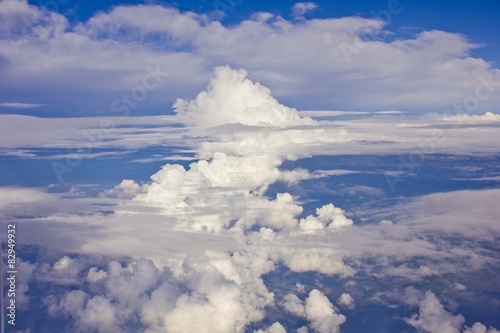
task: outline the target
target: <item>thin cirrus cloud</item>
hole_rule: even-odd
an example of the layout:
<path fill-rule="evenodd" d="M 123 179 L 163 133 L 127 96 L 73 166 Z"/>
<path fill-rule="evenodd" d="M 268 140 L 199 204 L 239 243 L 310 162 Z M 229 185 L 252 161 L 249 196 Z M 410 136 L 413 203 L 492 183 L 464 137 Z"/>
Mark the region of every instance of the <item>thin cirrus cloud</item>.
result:
<path fill-rule="evenodd" d="M 113 113 L 111 102 L 140 85 L 150 66 L 162 73 L 168 72 L 154 90 L 148 91 L 148 97 L 138 103 L 134 112 L 155 114 L 168 112 L 168 106 L 179 96 L 192 96 L 209 76 L 211 68 L 228 63 L 251 69 L 249 76 L 273 88 L 275 95 L 288 104 L 303 108 L 361 110 L 444 111 L 455 103 L 468 102 L 472 112 L 494 112 L 499 100 L 498 86 L 500 71 L 480 58 L 473 58 L 470 53 L 477 45 L 468 41 L 466 36 L 437 30 L 423 31 L 412 37 L 385 41 L 385 23 L 379 20 L 356 17 L 288 20 L 270 13 L 260 13 L 229 27 L 205 14 L 182 12 L 177 9 L 155 5 L 117 6 L 107 12 L 99 12 L 85 22 L 70 24 L 64 16 L 22 2 L 4 1 L 0 5 L 0 14 L 4 19 L 1 28 L 4 37 L 0 41 L 0 53 L 5 60 L 0 64 L 3 73 L 0 85 L 4 91 L 28 101 L 35 95 L 45 104 L 68 107 L 73 106 L 81 112 Z M 304 14 L 315 7 L 310 2 L 294 5 L 295 10 Z M 478 90 L 481 99 L 470 99 Z M 475 89 L 485 82 L 490 84 L 485 88 Z"/>
<path fill-rule="evenodd" d="M 37 108 L 45 105 L 41 104 L 26 103 L 14 102 L 3 102 L 5 103 L 0 103 L 0 107 L 12 108 L 17 109 L 28 109 Z"/>

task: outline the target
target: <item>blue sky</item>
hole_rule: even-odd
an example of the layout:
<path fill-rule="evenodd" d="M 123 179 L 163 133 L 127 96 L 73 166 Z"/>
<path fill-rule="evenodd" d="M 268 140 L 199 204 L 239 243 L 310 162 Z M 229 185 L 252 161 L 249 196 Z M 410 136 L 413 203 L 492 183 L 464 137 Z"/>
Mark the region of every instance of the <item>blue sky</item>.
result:
<path fill-rule="evenodd" d="M 248 70 L 251 77 L 269 86 L 280 100 L 301 110 L 337 110 L 370 111 L 397 110 L 420 114 L 428 112 L 444 113 L 454 105 L 463 102 L 483 80 L 499 81 L 498 58 L 499 4 L 493 1 L 472 2 L 392 1 L 325 2 L 309 3 L 307 10 L 300 14 L 292 9 L 294 2 L 239 1 L 217 13 L 213 1 L 171 3 L 165 2 L 147 2 L 145 7 L 141 2 L 84 2 L 51 0 L 46 2 L 32 2 L 30 7 L 8 5 L 11 1 L 4 1 L 5 24 L 2 28 L 1 66 L 4 74 L 0 81 L 0 112 L 60 116 L 112 115 L 111 104 L 136 86 L 149 66 L 168 74 L 134 109 L 134 115 L 168 114 L 177 97 L 192 98 L 203 86 L 214 67 L 227 64 Z M 495 110 L 497 103 L 496 97 L 489 98 L 467 112 L 477 114 Z M 190 20 L 191 30 L 176 30 L 174 20 Z M 262 12 L 268 12 L 271 17 L 257 16 Z"/>

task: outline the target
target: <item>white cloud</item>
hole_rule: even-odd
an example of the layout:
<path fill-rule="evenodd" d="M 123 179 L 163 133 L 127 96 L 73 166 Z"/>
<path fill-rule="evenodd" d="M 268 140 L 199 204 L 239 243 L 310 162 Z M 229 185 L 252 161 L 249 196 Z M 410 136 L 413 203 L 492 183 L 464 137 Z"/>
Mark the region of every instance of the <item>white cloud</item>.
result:
<path fill-rule="evenodd" d="M 407 111 L 444 110 L 456 103 L 464 103 L 464 107 L 474 112 L 495 112 L 499 101 L 498 86 L 500 72 L 485 60 L 471 56 L 471 51 L 478 46 L 462 35 L 435 30 L 423 31 L 412 37 L 403 37 L 393 41 L 385 41 L 384 21 L 355 17 L 306 19 L 302 16 L 317 6 L 310 2 L 296 3 L 293 11 L 302 19 L 289 21 L 271 13 L 261 13 L 231 26 L 226 26 L 203 15 L 155 5 L 117 6 L 105 13 L 98 13 L 85 22 L 73 25 L 65 17 L 22 2 L 14 4 L 3 2 L 0 8 L 3 37 L 0 41 L 0 53 L 10 66 L 2 68 L 0 87 L 8 93 L 21 90 L 30 91 L 22 98 L 29 103 L 33 90 L 40 94 L 48 92 L 47 85 L 38 82 L 50 82 L 49 88 L 61 92 L 53 98 L 47 94 L 40 103 L 86 112 L 90 104 L 78 96 L 91 95 L 103 105 L 101 112 L 113 113 L 117 106 L 127 107 L 123 101 L 112 106 L 112 102 L 141 84 L 147 72 L 146 67 L 160 68 L 164 75 L 156 88 L 147 92 L 149 96 L 128 111 L 162 109 L 178 96 L 192 96 L 202 85 L 212 67 L 229 63 L 252 69 L 250 76 L 274 88 L 277 96 L 298 107 L 351 109 L 364 111 L 395 110 Z M 478 105 L 470 102 L 477 90 L 481 93 Z"/>
<path fill-rule="evenodd" d="M 201 92 L 193 101 L 178 100 L 174 105 L 174 109 L 181 120 L 188 123 L 194 123 L 199 127 L 209 127 L 237 123 L 252 126 L 286 126 L 311 125 L 316 123 L 311 119 L 299 116 L 298 112 L 281 104 L 271 96 L 269 89 L 246 78 L 247 74 L 246 70 L 232 70 L 229 66 L 219 67 L 214 70 L 214 76 L 211 80 L 206 91 Z"/>
<path fill-rule="evenodd" d="M 33 277 L 36 270 L 36 265 L 18 259 L 16 269 L 17 269 L 16 282 L 16 304 L 17 308 L 21 310 L 25 310 L 30 308 L 30 300 L 31 298 L 28 293 L 29 291 L 29 284 Z"/>
<path fill-rule="evenodd" d="M 379 225 L 388 226 L 395 224 L 393 222 L 393 221 L 385 219 L 383 221 L 382 219 L 379 223 Z"/>
<path fill-rule="evenodd" d="M 476 322 L 470 329 L 467 326 L 463 327 L 466 319 L 461 315 L 454 315 L 444 309 L 444 307 L 434 293 L 427 291 L 420 302 L 419 313 L 406 320 L 410 325 L 421 331 L 431 333 L 495 333 L 499 331 L 492 327 L 488 329 L 482 323 Z"/>
<path fill-rule="evenodd" d="M 350 310 L 354 310 L 356 306 L 355 301 L 350 294 L 346 293 L 342 293 L 337 300 L 337 304 L 341 306 L 343 306 L 349 309 Z"/>
<path fill-rule="evenodd" d="M 331 122 L 321 121 L 308 126 L 288 127 L 264 130 L 258 126 L 225 125 L 221 128 L 179 127 L 179 120 L 171 116 L 149 117 L 42 118 L 13 115 L 0 115 L 0 130 L 5 134 L 0 144 L 0 154 L 14 155 L 12 148 L 24 149 L 31 148 L 69 148 L 69 155 L 37 156 L 35 151 L 31 150 L 19 156 L 26 158 L 48 158 L 53 157 L 61 159 L 88 158 L 114 153 L 96 151 L 105 148 L 111 149 L 124 148 L 130 151 L 139 148 L 166 144 L 189 148 L 188 152 L 198 152 L 199 156 L 208 159 L 215 153 L 256 155 L 275 154 L 293 159 L 314 155 L 365 154 L 403 154 L 414 159 L 418 162 L 429 154 L 440 153 L 458 154 L 499 153 L 499 145 L 495 144 L 500 138 L 500 131 L 496 130 L 494 121 L 486 128 L 484 122 L 462 122 L 459 126 L 435 116 L 407 117 L 403 116 L 382 118 L 375 117 Z M 344 174 L 349 170 L 336 171 L 320 170 L 307 174 L 302 170 L 294 170 L 289 173 L 281 172 L 283 180 L 291 183 L 304 179 Z M 355 187 L 348 190 L 348 194 L 359 195 L 382 195 L 382 192 L 366 187 Z M 397 181 L 402 173 L 395 170 L 387 170 L 387 179 Z M 236 121 L 234 117 L 227 122 L 240 123 L 247 121 L 243 118 Z M 203 141 L 203 137 L 212 137 L 212 142 Z M 22 132 L 15 129 L 21 127 L 27 130 Z M 247 149 L 251 145 L 253 149 Z"/>
<path fill-rule="evenodd" d="M 44 216 L 25 220 L 24 237 L 27 243 L 38 244 L 62 251 L 132 258 L 128 263 L 113 261 L 98 266 L 66 255 L 50 264 L 42 264 L 36 270 L 41 276 L 62 285 L 65 279 L 82 285 L 85 290 L 47 298 L 45 302 L 50 314 L 74 320 L 77 329 L 119 333 L 129 321 L 139 320 L 148 333 L 166 330 L 170 332 L 242 332 L 249 324 L 260 322 L 274 302 L 274 293 L 264 284 L 263 277 L 282 264 L 294 273 L 312 272 L 343 277 L 353 276 L 364 258 L 375 258 L 375 265 L 386 265 L 381 273 L 362 268 L 377 278 L 392 276 L 418 279 L 457 269 L 452 259 L 459 259 L 459 266 L 478 268 L 491 259 L 471 255 L 482 249 L 463 248 L 461 243 L 453 246 L 438 238 L 425 238 L 426 233 L 445 235 L 460 233 L 489 241 L 499 232 L 495 223 L 496 210 L 484 208 L 498 201 L 498 190 L 442 193 L 421 197 L 395 207 L 386 214 L 398 222 L 390 227 L 377 225 L 355 225 L 341 208 L 328 204 L 317 208 L 315 214 L 301 218 L 302 204 L 289 193 L 279 193 L 270 199 L 263 194 L 269 185 L 279 181 L 291 182 L 312 177 L 306 170 L 283 171 L 279 168 L 285 160 L 311 156 L 331 146 L 348 145 L 359 136 L 337 126 L 341 125 L 370 133 L 378 129 L 388 129 L 388 137 L 400 136 L 400 142 L 414 144 L 416 136 L 407 127 L 418 128 L 422 121 L 382 120 L 378 123 L 350 122 L 326 125 L 307 118 L 300 118 L 296 110 L 283 106 L 270 96 L 269 90 L 246 79 L 245 73 L 221 66 L 206 91 L 191 101 L 178 102 L 179 118 L 190 124 L 182 133 L 194 137 L 187 142 L 200 159 L 186 167 L 169 163 L 151 177 L 151 183 L 146 187 L 127 179 L 109 192 L 122 199 L 68 198 L 62 208 L 59 200 L 65 196 L 31 189 L 0 188 L 0 192 L 7 198 L 2 214 L 33 211 L 33 206 L 44 207 Z M 304 301 L 295 296 L 285 296 L 283 307 L 289 312 L 306 318 L 314 332 L 337 332 L 346 319 L 321 292 L 314 289 Z M 416 327 L 432 327 L 440 319 L 456 321 L 430 300 L 422 303 L 421 315 L 410 319 Z M 408 260 L 417 257 L 432 259 L 429 264 L 409 265 Z M 121 119 L 122 123 L 139 124 L 157 119 Z M 82 122 L 82 128 L 96 127 L 96 118 Z M 342 296 L 338 304 L 353 306 L 347 296 Z M 415 303 L 418 295 L 411 293 L 407 303 Z M 114 136 L 129 138 L 132 134 L 125 131 Z M 213 106 L 222 111 L 220 115 L 213 114 Z M 168 118 L 166 122 L 172 125 L 177 120 Z M 106 214 L 102 211 L 113 210 L 114 214 Z M 276 324 L 274 330 L 282 329 Z"/>
<path fill-rule="evenodd" d="M 312 2 L 301 2 L 294 4 L 294 5 L 291 10 L 292 11 L 292 15 L 296 17 L 302 17 L 307 13 L 311 11 L 312 11 L 318 7 L 318 5 Z"/>
<path fill-rule="evenodd" d="M 0 187 L 0 210 L 4 210 L 10 206 L 38 202 L 36 201 L 50 200 L 51 196 L 41 189 L 33 188 L 11 187 Z"/>
<path fill-rule="evenodd" d="M 325 228 L 336 229 L 348 227 L 352 225 L 353 221 L 349 219 L 344 215 L 345 211 L 337 207 L 330 203 L 320 208 L 316 208 L 316 216 L 310 215 L 303 219 L 301 219 L 299 225 L 301 230 L 305 233 L 313 233 L 317 230 L 321 230 Z"/>
<path fill-rule="evenodd" d="M 495 114 L 491 112 L 487 112 L 483 115 L 466 115 L 468 114 L 454 115 L 451 116 L 447 115 L 443 116 L 443 120 L 447 121 L 466 122 L 464 123 L 471 122 L 496 122 L 500 121 L 500 114 Z"/>
<path fill-rule="evenodd" d="M 314 332 L 323 333 L 336 333 L 340 332 L 340 326 L 345 323 L 346 319 L 344 315 L 338 313 L 333 305 L 326 296 L 316 289 L 313 289 L 310 293 L 305 302 L 306 317 L 310 321 L 310 325 Z"/>
<path fill-rule="evenodd" d="M 271 97 L 268 89 L 245 79 L 245 73 L 225 67 L 218 69 L 202 104 L 199 99 L 187 103 L 195 127 L 188 130 L 205 132 L 217 144 L 219 132 L 210 126 L 239 122 L 242 130 L 237 141 L 225 141 L 226 152 L 218 152 L 202 143 L 198 147 L 199 154 L 207 157 L 191 164 L 187 170 L 180 165 L 166 165 L 152 177 L 152 184 L 141 186 L 127 179 L 106 194 L 118 196 L 124 201 L 118 207 L 112 198 L 114 214 L 108 215 L 100 213 L 100 207 L 94 207 L 82 216 L 51 214 L 44 220 L 42 234 L 40 226 L 30 227 L 25 237 L 60 250 L 146 258 L 125 264 L 110 260 L 106 267 L 85 267 L 84 262 L 64 256 L 53 264 L 41 264 L 40 274 L 46 279 L 52 279 L 62 286 L 64 278 L 89 287 L 87 293 L 70 292 L 59 298 L 46 298 L 50 315 L 71 318 L 78 329 L 118 332 L 139 313 L 141 322 L 151 331 L 164 329 L 170 332 L 242 332 L 247 325 L 264 319 L 266 308 L 274 303 L 274 294 L 268 290 L 261 278 L 281 262 L 294 272 L 317 271 L 324 274 L 347 276 L 355 273 L 343 260 L 345 253 L 325 244 L 314 242 L 300 242 L 298 215 L 302 212 L 302 208 L 289 193 L 279 193 L 273 201 L 263 195 L 268 185 L 280 180 L 291 181 L 309 176 L 306 171 L 297 170 L 283 172 L 278 168 L 288 156 L 286 139 L 279 136 L 292 137 L 287 128 L 318 124 L 313 120 L 299 117 L 295 110 L 284 107 Z M 326 297 L 312 293 L 306 301 L 305 310 L 315 331 L 324 332 L 332 325 L 340 326 L 346 318 L 336 313 Z M 315 217 L 326 227 L 323 233 L 337 232 L 336 228 L 353 224 L 344 215 L 344 211 L 332 205 L 325 205 L 317 210 Z M 237 96 L 245 96 L 238 111 L 209 123 L 202 121 L 212 117 L 211 108 L 215 105 L 229 111 Z M 62 225 L 72 225 L 71 232 L 57 234 L 66 241 L 54 243 L 54 238 L 44 236 Z M 320 131 L 298 139 L 306 143 L 317 140 Z M 212 93 L 210 88 L 223 86 L 226 94 Z M 277 141 L 274 145 L 265 146 L 270 132 Z M 169 290 L 174 291 L 165 303 L 161 299 Z M 180 283 L 184 291 L 180 292 L 178 288 L 165 286 Z M 167 266 L 174 276 L 161 272 Z M 138 192 L 133 201 L 125 199 Z M 260 226 L 258 233 L 250 230 L 255 226 Z M 306 154 L 299 150 L 295 156 Z M 56 203 L 57 195 L 50 195 Z M 180 118 L 187 116 L 180 111 Z M 272 330 L 281 329 L 277 324 Z"/>
<path fill-rule="evenodd" d="M 294 294 L 288 293 L 290 294 L 285 295 L 283 305 L 286 310 L 292 314 L 299 317 L 305 317 L 306 313 L 305 314 L 305 309 L 304 302 L 300 299 Z"/>
<path fill-rule="evenodd" d="M 356 186 L 351 186 L 341 189 L 340 192 L 347 195 L 357 197 L 380 197 L 384 195 L 384 192 L 380 189 L 368 186 L 360 185 L 354 185 Z"/>
<path fill-rule="evenodd" d="M 465 329 L 464 333 L 496 333 L 500 332 L 500 331 L 492 327 L 487 328 L 486 326 L 481 323 L 477 322 L 471 327 Z"/>
<path fill-rule="evenodd" d="M 420 304 L 419 314 L 407 320 L 410 325 L 420 330 L 431 333 L 460 333 L 461 329 L 464 324 L 465 320 L 463 316 L 459 315 L 454 316 L 445 310 L 443 306 L 432 292 L 427 292 L 421 301 Z"/>
<path fill-rule="evenodd" d="M 0 107 L 14 108 L 17 109 L 27 109 L 36 108 L 44 105 L 42 104 L 25 103 L 13 102 L 3 102 L 5 103 L 0 103 Z"/>
<path fill-rule="evenodd" d="M 102 193 L 103 196 L 110 197 L 114 197 L 126 199 L 131 199 L 144 192 L 147 190 L 147 184 L 139 185 L 132 180 L 124 179 L 121 183 L 113 188 Z"/>
<path fill-rule="evenodd" d="M 253 332 L 256 333 L 286 333 L 286 331 L 284 327 L 278 322 L 277 322 L 273 324 L 268 328 L 264 330 L 260 330 Z"/>

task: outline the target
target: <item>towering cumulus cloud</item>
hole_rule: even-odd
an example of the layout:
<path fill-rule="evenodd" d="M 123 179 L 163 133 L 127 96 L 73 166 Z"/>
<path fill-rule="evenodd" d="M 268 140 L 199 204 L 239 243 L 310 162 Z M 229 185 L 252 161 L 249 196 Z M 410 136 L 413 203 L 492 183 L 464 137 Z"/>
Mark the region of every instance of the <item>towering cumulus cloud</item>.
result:
<path fill-rule="evenodd" d="M 309 173 L 302 169 L 283 171 L 278 169 L 285 159 L 308 156 L 307 147 L 322 141 L 323 131 L 317 129 L 317 123 L 310 118 L 300 117 L 296 110 L 279 104 L 270 94 L 270 90 L 247 79 L 245 70 L 236 71 L 228 67 L 217 67 L 206 92 L 202 92 L 192 101 L 178 100 L 174 106 L 178 116 L 184 123 L 192 125 L 191 130 L 194 136 L 206 137 L 196 148 L 201 160 L 190 165 L 188 171 L 179 165 L 166 165 L 157 173 L 151 177 L 152 181 L 145 192 L 138 195 L 135 200 L 158 205 L 169 212 L 186 216 L 185 223 L 194 229 L 218 232 L 225 228 L 231 227 L 246 230 L 256 224 L 277 229 L 289 228 L 298 230 L 299 223 L 296 217 L 302 210 L 288 193 L 279 194 L 274 201 L 261 196 L 270 184 L 280 181 L 291 183 L 310 177 Z M 318 218 L 311 216 L 300 223 L 300 230 L 309 232 L 329 226 L 349 226 L 353 222 L 344 216 L 342 210 L 330 205 L 318 210 Z"/>
<path fill-rule="evenodd" d="M 315 215 L 300 218 L 303 209 L 289 193 L 279 193 L 273 198 L 265 197 L 266 189 L 278 180 L 290 184 L 312 176 L 305 170 L 280 170 L 280 165 L 287 159 L 294 159 L 309 155 L 309 149 L 320 143 L 338 141 L 342 135 L 326 137 L 315 120 L 299 116 L 296 110 L 282 105 L 270 95 L 269 89 L 247 79 L 245 70 L 234 70 L 227 66 L 217 68 L 206 90 L 190 101 L 178 100 L 174 106 L 179 119 L 186 125 L 192 136 L 203 138 L 194 146 L 200 159 L 186 169 L 182 166 L 168 164 L 151 177 L 152 182 L 141 187 L 128 180 L 114 189 L 116 193 L 140 191 L 132 201 L 133 206 L 142 205 L 159 207 L 165 222 L 174 225 L 173 230 L 185 234 L 224 235 L 234 239 L 236 245 L 226 250 L 205 250 L 201 256 L 187 255 L 175 266 L 170 266 L 176 279 L 188 291 L 170 297 L 176 300 L 160 315 L 150 305 L 154 297 L 142 307 L 141 315 L 157 329 L 173 332 L 243 332 L 249 323 L 261 321 L 265 316 L 265 309 L 275 303 L 275 293 L 269 290 L 262 279 L 264 275 L 276 269 L 278 264 L 297 272 L 315 271 L 331 275 L 350 276 L 355 272 L 343 262 L 344 254 L 321 240 L 329 233 L 340 232 L 352 224 L 341 209 L 329 204 L 318 208 Z M 336 312 L 329 299 L 315 288 L 305 301 L 303 317 L 309 320 L 310 329 L 315 332 L 336 332 L 346 318 Z M 283 326 L 276 321 L 267 331 L 284 331 Z M 97 267 L 89 270 L 89 277 L 96 277 Z M 163 293 L 161 285 L 152 295 Z M 102 272 L 104 280 L 110 274 Z"/>
<path fill-rule="evenodd" d="M 178 100 L 174 106 L 179 118 L 188 123 L 193 123 L 202 127 L 206 127 L 236 123 L 252 126 L 288 126 L 310 124 L 315 123 L 309 118 L 301 118 L 296 111 L 281 104 L 271 96 L 271 91 L 267 88 L 246 78 L 247 73 L 244 69 L 232 70 L 229 66 L 217 67 L 214 71 L 214 76 L 209 83 L 207 91 L 201 92 L 193 101 Z"/>

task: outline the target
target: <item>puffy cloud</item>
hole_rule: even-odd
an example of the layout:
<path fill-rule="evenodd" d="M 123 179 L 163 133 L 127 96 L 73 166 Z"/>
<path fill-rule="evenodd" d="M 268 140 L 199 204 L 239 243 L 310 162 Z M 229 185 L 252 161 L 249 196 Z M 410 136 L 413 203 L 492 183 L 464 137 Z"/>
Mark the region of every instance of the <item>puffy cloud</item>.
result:
<path fill-rule="evenodd" d="M 354 310 L 356 306 L 355 301 L 350 294 L 346 293 L 342 293 L 337 300 L 337 304 L 341 306 L 345 306 L 346 307 L 350 310 Z"/>
<path fill-rule="evenodd" d="M 95 267 L 91 267 L 93 268 L 90 268 L 87 274 L 86 280 L 90 283 L 94 283 L 107 277 L 108 276 L 105 270 L 97 270 L 97 268 Z"/>
<path fill-rule="evenodd" d="M 135 197 L 139 194 L 148 189 L 146 184 L 142 185 L 142 186 L 138 184 L 131 180 L 124 179 L 121 183 L 110 190 L 105 191 L 102 195 L 108 197 L 115 197 L 125 199 L 130 199 Z"/>
<path fill-rule="evenodd" d="M 294 294 L 289 293 L 285 296 L 283 305 L 285 309 L 293 315 L 307 319 L 311 323 L 309 324 L 314 332 L 323 333 L 331 333 L 340 332 L 340 326 L 346 321 L 346 317 L 344 315 L 337 313 L 337 309 L 335 307 L 323 293 L 316 289 L 313 289 L 309 294 L 307 298 L 303 301 Z M 307 332 L 307 328 L 300 328 L 298 332 Z"/>
<path fill-rule="evenodd" d="M 379 223 L 379 225 L 383 226 L 387 226 L 394 225 L 394 222 L 390 220 L 384 219 L 385 220 L 381 220 Z"/>
<path fill-rule="evenodd" d="M 55 262 L 52 265 L 46 262 L 41 264 L 37 269 L 38 273 L 40 274 L 40 278 L 59 284 L 64 285 L 80 285 L 80 276 L 82 269 L 86 265 L 85 261 L 74 259 L 66 255 Z"/>
<path fill-rule="evenodd" d="M 467 327 L 464 332 L 465 333 L 496 333 L 500 332 L 496 329 L 492 327 L 487 328 L 486 326 L 481 323 L 477 322 L 470 328 Z"/>
<path fill-rule="evenodd" d="M 306 315 L 305 310 L 304 302 L 298 298 L 295 294 L 288 294 L 284 297 L 284 301 L 283 305 L 287 311 L 296 316 L 303 317 Z"/>
<path fill-rule="evenodd" d="M 117 315 L 114 308 L 106 298 L 101 296 L 95 296 L 87 302 L 86 306 L 83 313 L 80 317 L 77 323 L 79 330 L 86 331 L 95 329 L 101 333 L 107 332 L 116 333 L 125 332 L 116 326 L 117 319 Z"/>
<path fill-rule="evenodd" d="M 264 330 L 260 330 L 253 332 L 256 333 L 286 333 L 286 331 L 284 327 L 278 322 L 277 322 L 273 324 L 268 328 Z"/>
<path fill-rule="evenodd" d="M 28 293 L 29 291 L 29 284 L 33 277 L 36 270 L 36 265 L 18 259 L 17 263 L 16 288 L 16 306 L 20 309 L 29 309 L 30 305 L 30 297 Z"/>
<path fill-rule="evenodd" d="M 427 291 L 420 303 L 419 314 L 407 320 L 408 323 L 419 330 L 432 333 L 460 333 L 465 321 L 464 317 L 460 315 L 453 316 L 452 314 L 446 311 L 434 293 Z"/>
<path fill-rule="evenodd" d="M 346 320 L 345 316 L 337 313 L 335 308 L 326 296 L 316 289 L 313 289 L 305 301 L 305 306 L 306 316 L 310 323 L 311 328 L 316 332 L 321 333 L 335 333 L 340 332 L 340 327 Z"/>
<path fill-rule="evenodd" d="M 174 108 L 181 120 L 190 123 L 194 123 L 200 127 L 209 127 L 237 123 L 252 126 L 286 126 L 315 124 L 312 119 L 299 116 L 298 112 L 281 104 L 271 96 L 269 89 L 246 78 L 247 74 L 245 70 L 233 70 L 227 66 L 214 69 L 214 75 L 209 84 L 207 90 L 202 92 L 192 101 L 179 100 L 174 104 Z"/>
<path fill-rule="evenodd" d="M 285 107 L 272 97 L 269 89 L 247 79 L 245 71 L 232 69 L 227 66 L 216 68 L 207 89 L 191 101 L 178 101 L 175 106 L 179 119 L 195 126 L 193 132 L 204 133 L 214 138 L 210 143 L 202 142 L 198 148 L 199 154 L 202 159 L 189 165 L 187 170 L 181 165 L 165 165 L 161 170 L 151 177 L 152 182 L 144 192 L 135 197 L 136 201 L 157 205 L 167 210 L 189 216 L 190 220 L 185 223 L 195 230 L 205 230 L 217 233 L 231 226 L 229 221 L 236 220 L 235 227 L 247 229 L 256 224 L 281 229 L 298 227 L 296 216 L 301 213 L 302 208 L 294 203 L 293 198 L 287 193 L 278 194 L 276 200 L 270 201 L 261 197 L 269 185 L 279 181 L 294 182 L 311 176 L 304 170 L 280 171 L 279 167 L 285 159 L 290 158 L 290 139 L 313 144 L 320 139 L 322 132 L 312 127 L 312 133 L 306 128 L 294 131 L 310 134 L 299 136 L 288 132 L 288 128 L 294 128 L 298 126 L 317 126 L 318 123 L 309 118 L 300 117 L 296 110 Z M 330 228 L 352 224 L 344 215 L 342 210 L 330 205 L 318 210 L 318 218 Z M 228 137 L 212 127 L 233 125 L 239 124 L 239 131 Z M 203 214 L 198 217 L 191 218 L 193 211 L 197 211 L 211 207 L 212 214 Z M 298 156 L 307 155 L 305 147 L 299 147 L 294 155 Z M 271 131 L 275 127 L 279 127 L 278 131 Z"/>
<path fill-rule="evenodd" d="M 55 317 L 66 316 L 70 316 L 74 321 L 74 328 L 76 332 L 81 332 L 96 331 L 100 333 L 108 332 L 117 333 L 125 332 L 117 325 L 121 322 L 115 308 L 106 297 L 97 295 L 91 298 L 84 292 L 80 290 L 75 290 L 67 293 L 58 303 L 49 304 L 48 308 L 49 314 Z"/>
<path fill-rule="evenodd" d="M 307 216 L 305 219 L 301 219 L 300 224 L 300 229 L 305 233 L 314 233 L 314 231 L 323 229 L 326 227 L 330 229 L 336 229 L 351 226 L 354 222 L 350 219 L 349 219 L 344 215 L 345 211 L 337 207 L 330 203 L 320 208 L 316 209 L 316 217 L 311 215 Z"/>
<path fill-rule="evenodd" d="M 408 305 L 413 306 L 418 306 L 420 303 L 424 295 L 421 291 L 412 286 L 410 287 L 405 288 L 403 302 Z"/>
<path fill-rule="evenodd" d="M 346 254 L 344 252 L 326 247 L 295 248 L 295 250 L 292 248 L 285 247 L 280 250 L 284 264 L 293 271 L 298 272 L 316 271 L 323 274 L 332 275 L 339 275 L 345 277 L 354 275 L 354 269 L 345 264 L 343 260 Z"/>
<path fill-rule="evenodd" d="M 300 117 L 296 111 L 277 104 L 267 89 L 246 79 L 245 73 L 224 67 L 217 69 L 202 104 L 199 98 L 189 102 L 193 128 L 187 130 L 200 131 L 215 144 L 220 140 L 228 147 L 223 153 L 202 144 L 192 146 L 206 156 L 186 167 L 169 163 L 151 177 L 152 182 L 143 187 L 128 179 L 103 195 L 122 198 L 111 216 L 95 214 L 90 220 L 84 216 L 64 217 L 64 223 L 83 226 L 90 223 L 100 229 L 101 234 L 94 234 L 91 240 L 79 234 L 82 245 L 75 250 L 114 255 L 151 258 L 155 260 L 138 259 L 125 263 L 114 260 L 96 265 L 66 255 L 51 264 L 43 264 L 39 272 L 45 277 L 73 279 L 82 286 L 81 292 L 66 292 L 61 295 L 46 298 L 45 303 L 51 316 L 72 319 L 76 330 L 123 331 L 128 323 L 140 321 L 147 333 L 164 330 L 171 332 L 243 332 L 246 326 L 264 319 L 266 307 L 274 304 L 274 293 L 266 287 L 262 278 L 281 263 L 294 272 L 316 271 L 324 274 L 347 276 L 354 274 L 354 270 L 343 262 L 345 254 L 319 239 L 303 242 L 298 219 L 303 209 L 289 193 L 278 193 L 274 199 L 265 197 L 264 192 L 270 184 L 280 180 L 289 181 L 308 177 L 308 171 L 283 171 L 278 168 L 288 157 L 285 141 L 301 131 L 319 125 L 314 120 Z M 315 331 L 324 332 L 332 325 L 340 326 L 343 316 L 337 315 L 326 297 L 322 298 L 312 293 L 302 306 L 302 315 L 308 317 Z M 330 204 L 318 208 L 314 217 L 324 225 L 323 235 L 335 231 L 338 227 L 352 224 L 341 209 Z M 214 105 L 230 111 L 240 95 L 247 96 L 239 111 L 208 125 L 202 120 L 211 118 Z M 219 137 L 219 127 L 238 122 L 241 129 L 235 142 Z M 313 132 L 298 139 L 305 143 L 317 141 L 323 132 L 313 128 Z M 137 223 L 137 215 L 148 211 L 148 217 Z M 223 95 L 212 91 L 222 85 L 226 91 Z M 196 252 L 192 247 L 193 237 L 198 237 Z M 279 332 L 282 327 L 276 324 L 268 329 Z M 266 143 L 276 141 L 273 149 L 267 149 Z M 140 242 L 145 231 L 147 242 Z M 131 230 L 135 230 L 133 239 L 129 238 Z M 52 216 L 59 224 L 63 219 Z M 179 119 L 187 116 L 180 111 Z M 296 155 L 301 156 L 307 153 L 300 151 Z M 287 131 L 295 127 L 293 135 Z M 134 200 L 126 200 L 135 194 Z"/>
<path fill-rule="evenodd" d="M 187 332 L 219 332 L 223 333 L 236 332 L 242 332 L 246 322 L 246 314 L 244 309 L 238 299 L 240 296 L 240 290 L 234 285 L 221 286 L 214 285 L 214 290 L 206 295 L 206 301 L 199 295 L 194 295 L 190 297 L 186 295 L 178 299 L 174 310 L 165 317 L 165 326 L 168 331 L 176 333 Z"/>
<path fill-rule="evenodd" d="M 495 333 L 499 331 L 492 327 L 488 328 L 481 323 L 477 322 L 471 327 L 464 326 L 465 320 L 462 315 L 453 315 L 444 309 L 444 307 L 434 293 L 427 291 L 421 301 L 420 300 L 419 314 L 412 317 L 406 320 L 410 325 L 424 332 L 435 333 Z"/>

